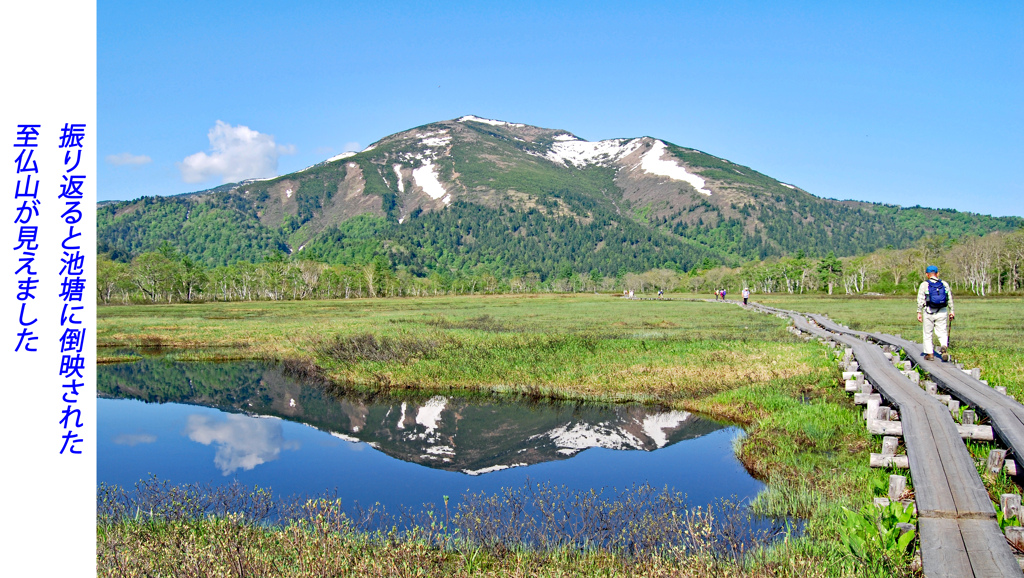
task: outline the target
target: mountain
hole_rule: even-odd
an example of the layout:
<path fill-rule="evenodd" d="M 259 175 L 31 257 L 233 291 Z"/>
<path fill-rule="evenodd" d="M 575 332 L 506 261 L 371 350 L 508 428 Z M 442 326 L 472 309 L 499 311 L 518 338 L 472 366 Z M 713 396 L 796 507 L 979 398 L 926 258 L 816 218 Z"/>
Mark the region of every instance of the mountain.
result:
<path fill-rule="evenodd" d="M 359 153 L 346 153 L 294 173 L 271 179 L 249 181 L 174 197 L 149 197 L 100 205 L 98 213 L 98 250 L 122 261 L 167 242 L 195 260 L 210 266 L 243 260 L 260 261 L 276 253 L 333 262 L 362 263 L 382 258 L 417 275 L 485 266 L 497 274 L 536 272 L 545 276 L 569 269 L 610 274 L 665 266 L 684 269 L 707 263 L 731 264 L 754 258 L 796 253 L 851 255 L 889 246 L 903 247 L 930 233 L 957 236 L 1020 228 L 1024 219 L 991 217 L 969 213 L 825 199 L 722 158 L 647 136 L 587 142 L 567 131 L 467 116 L 433 123 L 385 137 Z"/>
<path fill-rule="evenodd" d="M 477 475 L 508 468 L 565 459 L 591 447 L 651 451 L 722 429 L 722 425 L 687 412 L 659 410 L 639 405 L 612 406 L 565 402 L 517 402 L 509 398 L 436 396 L 428 398 L 399 398 L 386 395 L 362 396 L 352 394 L 336 397 L 285 375 L 279 367 L 253 362 L 192 364 L 149 359 L 129 364 L 103 365 L 98 369 L 98 390 L 101 397 L 138 399 L 149 402 L 195 404 L 253 416 L 273 416 L 310 425 L 345 440 L 366 443 L 394 458 L 434 468 Z"/>

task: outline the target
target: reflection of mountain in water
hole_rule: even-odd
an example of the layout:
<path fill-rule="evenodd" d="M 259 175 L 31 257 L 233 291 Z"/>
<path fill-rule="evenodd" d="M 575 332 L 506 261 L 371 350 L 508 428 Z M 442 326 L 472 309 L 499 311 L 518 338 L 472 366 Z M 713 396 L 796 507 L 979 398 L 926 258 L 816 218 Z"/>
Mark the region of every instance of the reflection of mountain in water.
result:
<path fill-rule="evenodd" d="M 575 403 L 528 403 L 503 397 L 346 396 L 338 399 L 313 386 L 304 386 L 277 368 L 254 362 L 218 363 L 177 363 L 159 360 L 144 360 L 136 363 L 99 366 L 100 396 L 205 405 L 230 412 L 277 416 L 310 425 L 346 440 L 365 442 L 396 458 L 440 469 L 477 474 L 569 457 L 585 449 L 595 447 L 652 451 L 685 439 L 702 436 L 724 426 L 681 411 L 659 411 L 639 405 L 612 406 Z"/>

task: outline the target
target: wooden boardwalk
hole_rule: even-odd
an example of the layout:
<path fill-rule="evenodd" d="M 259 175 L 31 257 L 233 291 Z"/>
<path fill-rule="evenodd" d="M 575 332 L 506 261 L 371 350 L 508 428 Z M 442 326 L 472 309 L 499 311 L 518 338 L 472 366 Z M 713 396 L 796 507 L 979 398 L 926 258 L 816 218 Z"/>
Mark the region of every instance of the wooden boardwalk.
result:
<path fill-rule="evenodd" d="M 926 369 L 942 387 L 988 415 L 1000 437 L 1017 454 L 1017 447 L 1024 451 L 1024 406 L 969 376 L 951 364 L 925 361 L 919 356 L 920 345 L 892 336 L 854 331 L 840 326 L 821 316 L 752 305 L 756 309 L 790 317 L 798 330 L 840 343 L 852 349 L 860 370 L 882 397 L 898 409 L 914 486 L 924 574 L 929 577 L 1024 576 L 995 519 L 995 512 L 972 458 L 966 448 L 948 407 L 930 395 L 893 365 L 880 348 L 869 341 L 899 346 Z"/>

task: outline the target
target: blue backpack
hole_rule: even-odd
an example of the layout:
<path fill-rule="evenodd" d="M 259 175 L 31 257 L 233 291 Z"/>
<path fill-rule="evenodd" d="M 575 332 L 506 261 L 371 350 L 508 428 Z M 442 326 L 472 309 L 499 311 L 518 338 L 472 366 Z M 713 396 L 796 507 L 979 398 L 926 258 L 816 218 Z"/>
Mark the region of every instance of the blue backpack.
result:
<path fill-rule="evenodd" d="M 929 279 L 928 284 L 928 292 L 927 305 L 934 309 L 940 309 L 947 306 L 948 298 L 944 283 L 938 280 L 933 281 Z"/>

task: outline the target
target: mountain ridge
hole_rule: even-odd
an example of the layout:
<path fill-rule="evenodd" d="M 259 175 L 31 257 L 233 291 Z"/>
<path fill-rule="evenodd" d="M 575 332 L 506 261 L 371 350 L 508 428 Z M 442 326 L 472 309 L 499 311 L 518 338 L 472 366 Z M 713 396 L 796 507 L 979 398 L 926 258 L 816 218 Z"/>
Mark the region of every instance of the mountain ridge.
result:
<path fill-rule="evenodd" d="M 263 260 L 276 254 L 330 261 L 381 259 L 415 273 L 485 266 L 499 272 L 528 268 L 544 275 L 567 266 L 609 274 L 664 266 L 684 270 L 709 263 L 725 264 L 795 253 L 851 255 L 889 246 L 903 247 L 928 234 L 956 236 L 1019 228 L 1024 219 L 826 199 L 726 159 L 649 136 L 586 142 L 565 129 L 550 129 L 468 115 L 387 135 L 359 152 L 343 153 L 289 175 L 230 184 L 182 195 L 103 204 L 99 210 L 99 250 L 125 260 L 167 242 L 195 260 L 210 265 Z"/>

